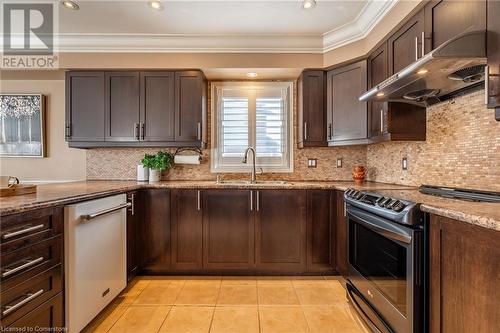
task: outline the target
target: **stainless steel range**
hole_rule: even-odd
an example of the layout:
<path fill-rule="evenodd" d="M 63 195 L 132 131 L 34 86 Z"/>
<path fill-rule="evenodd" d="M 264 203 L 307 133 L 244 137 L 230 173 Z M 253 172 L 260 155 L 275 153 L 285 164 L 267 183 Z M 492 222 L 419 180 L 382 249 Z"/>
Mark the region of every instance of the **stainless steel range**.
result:
<path fill-rule="evenodd" d="M 423 332 L 427 330 L 425 310 L 426 276 L 426 230 L 424 220 L 418 203 L 383 196 L 379 194 L 348 189 L 344 195 L 346 204 L 348 231 L 348 254 L 349 270 L 347 280 L 347 293 L 351 304 L 374 332 Z"/>

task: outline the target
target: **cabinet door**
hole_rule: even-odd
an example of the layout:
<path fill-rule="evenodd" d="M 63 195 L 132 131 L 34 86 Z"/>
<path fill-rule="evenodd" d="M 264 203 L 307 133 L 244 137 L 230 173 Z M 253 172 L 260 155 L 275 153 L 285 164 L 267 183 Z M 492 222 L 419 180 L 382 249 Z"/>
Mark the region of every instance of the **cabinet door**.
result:
<path fill-rule="evenodd" d="M 174 141 L 174 133 L 175 123 L 174 125 L 175 91 L 174 85 L 175 79 L 175 72 L 143 72 L 140 74 L 141 84 L 141 127 L 140 132 L 142 141 L 170 142 Z"/>
<path fill-rule="evenodd" d="M 176 98 L 175 103 L 175 141 L 188 142 L 201 142 L 203 134 L 203 125 L 206 94 L 203 73 L 198 71 L 184 71 L 175 73 L 175 94 Z"/>
<path fill-rule="evenodd" d="M 368 60 L 368 81 L 370 89 L 383 81 L 388 77 L 388 57 L 387 42 L 385 42 L 380 47 L 371 54 Z M 383 102 L 371 101 L 369 104 L 369 133 L 370 137 L 373 137 L 381 135 L 387 132 L 387 102 Z"/>
<path fill-rule="evenodd" d="M 185 189 L 175 189 L 171 191 L 171 235 L 172 255 L 171 257 L 172 269 L 177 270 L 198 270 L 202 268 L 202 255 L 203 251 L 202 244 L 202 227 L 201 190 Z"/>
<path fill-rule="evenodd" d="M 425 30 L 428 37 L 426 48 L 427 52 L 436 48 L 448 40 L 458 35 L 467 31 L 486 30 L 486 1 L 482 0 L 476 1 L 450 0 L 434 0 L 425 6 Z M 496 1 L 487 1 L 490 2 L 498 2 Z"/>
<path fill-rule="evenodd" d="M 367 90 L 367 82 L 366 61 L 362 61 L 327 72 L 327 108 L 330 116 L 329 121 L 332 125 L 332 130 L 331 141 L 342 141 L 367 139 L 367 103 L 359 101 L 359 96 Z"/>
<path fill-rule="evenodd" d="M 307 272 L 328 272 L 334 269 L 333 264 L 334 252 L 333 248 L 334 244 L 333 239 L 333 224 L 335 216 L 333 214 L 334 201 L 332 200 L 334 192 L 327 190 L 307 190 Z"/>
<path fill-rule="evenodd" d="M 104 72 L 66 72 L 66 140 L 78 142 L 100 142 L 104 141 L 105 106 L 104 105 Z"/>
<path fill-rule="evenodd" d="M 144 258 L 139 259 L 144 262 L 144 269 L 146 273 L 164 273 L 170 271 L 170 191 L 163 189 L 150 189 L 143 192 L 144 198 L 144 225 L 142 228 L 143 232 L 142 251 Z"/>
<path fill-rule="evenodd" d="M 422 10 L 414 16 L 401 28 L 390 37 L 389 36 L 388 43 L 389 75 L 395 74 L 402 69 L 416 61 L 423 56 L 425 52 L 422 47 L 422 37 L 424 33 L 424 11 Z"/>
<path fill-rule="evenodd" d="M 105 72 L 105 141 L 135 141 L 139 139 L 140 105 L 140 80 L 138 72 Z"/>
<path fill-rule="evenodd" d="M 304 71 L 299 79 L 299 112 L 298 114 L 299 146 L 304 147 L 310 147 L 327 146 L 326 114 L 324 104 L 324 95 L 325 91 L 324 80 L 325 73 L 321 70 L 311 70 L 309 71 Z"/>
<path fill-rule="evenodd" d="M 252 191 L 244 190 L 208 190 L 203 192 L 203 265 L 204 269 L 249 269 L 253 268 L 254 262 L 254 216 L 252 210 Z"/>
<path fill-rule="evenodd" d="M 335 244 L 336 260 L 336 269 L 339 274 L 343 276 L 346 276 L 348 272 L 347 244 L 347 232 L 346 211 L 344 201 L 344 191 L 336 191 L 336 211 L 335 232 L 336 240 Z"/>
<path fill-rule="evenodd" d="M 135 191 L 127 193 L 127 201 L 133 205 L 127 210 L 127 281 L 132 280 L 137 274 L 140 269 L 141 235 L 143 222 L 142 217 L 144 212 L 140 195 L 141 191 Z"/>
<path fill-rule="evenodd" d="M 5 329 L 5 331 L 20 332 L 26 332 L 27 328 L 33 329 L 34 328 L 44 328 L 44 330 L 57 332 L 58 331 L 64 331 L 64 323 L 63 294 L 60 293 L 56 296 L 55 296 L 16 321 Z"/>
<path fill-rule="evenodd" d="M 488 80 L 486 87 L 487 87 L 487 102 L 489 108 L 496 108 L 496 119 L 500 121 L 500 20 L 498 19 L 500 16 L 500 1 L 488 1 L 487 4 L 488 21 L 487 42 L 487 48 L 488 74 L 486 79 Z"/>
<path fill-rule="evenodd" d="M 443 332 L 499 332 L 499 322 L 498 301 L 500 297 L 499 283 L 500 279 L 500 232 L 443 217 L 431 215 L 430 228 L 430 287 L 430 332 L 436 333 Z"/>
<path fill-rule="evenodd" d="M 257 269 L 278 272 L 300 272 L 305 270 L 306 254 L 306 191 L 282 190 L 260 190 L 256 192 L 255 204 L 256 202 L 256 265 Z"/>

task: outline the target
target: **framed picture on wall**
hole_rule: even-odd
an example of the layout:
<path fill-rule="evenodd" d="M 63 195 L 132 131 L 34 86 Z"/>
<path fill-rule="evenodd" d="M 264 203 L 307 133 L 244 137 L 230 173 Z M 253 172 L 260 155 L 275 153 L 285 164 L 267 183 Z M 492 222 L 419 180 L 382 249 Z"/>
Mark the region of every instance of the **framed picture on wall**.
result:
<path fill-rule="evenodd" d="M 45 125 L 45 99 L 43 95 L 39 94 L 0 94 L 0 157 L 45 157 L 46 152 Z"/>

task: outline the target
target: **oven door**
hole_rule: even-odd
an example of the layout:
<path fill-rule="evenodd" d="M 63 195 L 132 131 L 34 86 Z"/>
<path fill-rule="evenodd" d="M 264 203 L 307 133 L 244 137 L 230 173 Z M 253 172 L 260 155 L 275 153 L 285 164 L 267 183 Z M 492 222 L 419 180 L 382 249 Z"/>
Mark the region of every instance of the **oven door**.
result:
<path fill-rule="evenodd" d="M 364 301 L 373 311 L 378 316 L 371 322 L 382 319 L 385 323 L 384 327 L 379 327 L 380 331 L 413 332 L 414 327 L 415 259 L 415 250 L 419 231 L 405 227 L 352 206 L 348 204 L 347 211 L 348 235 L 348 252 L 349 270 L 348 281 L 361 295 L 360 299 Z"/>

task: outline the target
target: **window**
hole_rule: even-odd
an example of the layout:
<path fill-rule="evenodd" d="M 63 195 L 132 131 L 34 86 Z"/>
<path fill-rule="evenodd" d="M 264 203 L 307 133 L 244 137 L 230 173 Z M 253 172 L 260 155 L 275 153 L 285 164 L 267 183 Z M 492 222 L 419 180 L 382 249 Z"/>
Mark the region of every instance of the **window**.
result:
<path fill-rule="evenodd" d="M 213 144 L 212 155 L 212 172 L 248 172 L 252 163 L 244 164 L 242 160 L 246 149 L 250 145 L 256 149 L 256 164 L 266 172 L 293 172 L 292 157 L 292 82 L 221 82 L 213 84 L 212 89 L 212 140 Z"/>

